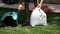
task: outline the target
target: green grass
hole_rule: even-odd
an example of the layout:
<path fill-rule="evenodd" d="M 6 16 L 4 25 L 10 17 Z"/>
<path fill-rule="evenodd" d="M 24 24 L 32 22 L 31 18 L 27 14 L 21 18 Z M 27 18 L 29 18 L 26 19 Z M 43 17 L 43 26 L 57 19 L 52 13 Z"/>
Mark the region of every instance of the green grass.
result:
<path fill-rule="evenodd" d="M 48 13 L 47 11 L 46 15 L 47 13 L 47 17 L 48 25 L 46 26 L 37 26 L 34 28 L 33 28 L 30 26 L 26 26 L 22 27 L 20 23 L 19 25 L 15 27 L 8 26 L 4 27 L 0 27 L 0 34 L 60 34 L 60 13 Z M 23 22 L 25 18 L 25 16 L 23 15 L 25 15 L 24 11 L 23 11 L 19 13 L 20 15 L 19 14 L 20 18 L 18 18 L 22 21 L 19 23 Z M 5 9 L 3 10 L 2 8 L 0 11 L 1 11 L 0 14 L 0 19 L 1 19 L 1 17 L 4 11 L 7 11 L 5 10 L 9 11 L 10 9 L 9 10 Z M 3 22 L 0 22 L 0 26 L 1 24 Z M 2 11 L 3 11 L 3 12 L 2 13 Z M 23 16 L 24 16 L 24 17 L 23 18 Z M 1 20 L 0 20 L 0 21 L 1 21 Z"/>

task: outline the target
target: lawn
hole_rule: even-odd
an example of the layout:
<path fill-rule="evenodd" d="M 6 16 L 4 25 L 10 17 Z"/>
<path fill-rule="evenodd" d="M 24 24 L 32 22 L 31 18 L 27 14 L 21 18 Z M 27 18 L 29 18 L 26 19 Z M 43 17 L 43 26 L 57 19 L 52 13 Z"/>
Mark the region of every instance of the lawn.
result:
<path fill-rule="evenodd" d="M 60 13 L 52 13 L 46 12 L 47 16 L 47 20 L 48 24 L 47 26 L 37 26 L 33 28 L 30 26 L 23 26 L 22 28 L 21 24 L 17 25 L 19 26 L 13 27 L 9 26 L 1 27 L 2 23 L 0 19 L 0 34 L 60 34 Z M 18 11 L 14 9 L 8 9 L 8 10 L 4 8 L 0 8 L 0 18 L 1 20 L 1 16 L 2 16 L 4 12 L 9 11 Z M 24 22 L 25 16 L 23 15 L 25 15 L 24 11 L 21 11 L 19 14 L 20 18 L 19 18 L 21 22 L 18 23 L 21 23 Z"/>

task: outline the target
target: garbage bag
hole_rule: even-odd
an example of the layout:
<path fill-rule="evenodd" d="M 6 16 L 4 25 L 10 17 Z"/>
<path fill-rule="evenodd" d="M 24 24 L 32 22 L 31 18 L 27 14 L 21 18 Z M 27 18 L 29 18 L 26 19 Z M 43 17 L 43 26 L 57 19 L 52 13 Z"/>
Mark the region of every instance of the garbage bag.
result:
<path fill-rule="evenodd" d="M 41 9 L 37 7 L 32 11 L 32 13 L 30 17 L 30 24 L 33 28 L 34 27 L 37 25 L 47 25 L 47 16 L 45 12 Z"/>
<path fill-rule="evenodd" d="M 14 26 L 18 25 L 18 12 L 7 12 L 5 13 L 4 13 L 1 19 L 1 20 L 3 23 L 3 25 L 6 25 L 11 26 L 9 25 Z"/>

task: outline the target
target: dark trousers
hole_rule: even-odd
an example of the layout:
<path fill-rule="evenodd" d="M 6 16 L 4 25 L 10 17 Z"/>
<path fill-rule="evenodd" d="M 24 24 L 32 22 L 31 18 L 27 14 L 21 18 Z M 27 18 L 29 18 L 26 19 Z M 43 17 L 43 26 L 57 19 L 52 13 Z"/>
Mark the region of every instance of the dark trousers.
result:
<path fill-rule="evenodd" d="M 29 21 L 30 19 L 30 15 L 29 6 L 29 2 L 25 2 L 24 6 L 25 4 L 25 8 L 26 16 L 26 21 Z M 37 2 L 34 2 L 34 6 L 36 7 L 37 6 Z"/>

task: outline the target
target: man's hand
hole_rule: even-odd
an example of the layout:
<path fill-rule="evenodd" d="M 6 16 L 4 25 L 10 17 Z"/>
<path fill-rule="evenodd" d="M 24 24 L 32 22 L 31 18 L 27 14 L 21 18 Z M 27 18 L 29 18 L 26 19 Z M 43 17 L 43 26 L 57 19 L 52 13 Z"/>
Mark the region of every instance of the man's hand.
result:
<path fill-rule="evenodd" d="M 19 6 L 18 4 L 18 11 L 21 11 L 23 7 L 21 3 Z"/>
<path fill-rule="evenodd" d="M 43 5 L 39 4 L 37 6 L 38 8 L 42 8 L 40 7 Z"/>
<path fill-rule="evenodd" d="M 37 6 L 38 8 L 42 8 L 40 7 L 43 5 L 39 4 Z M 33 10 L 37 7 L 33 6 L 32 9 Z"/>

